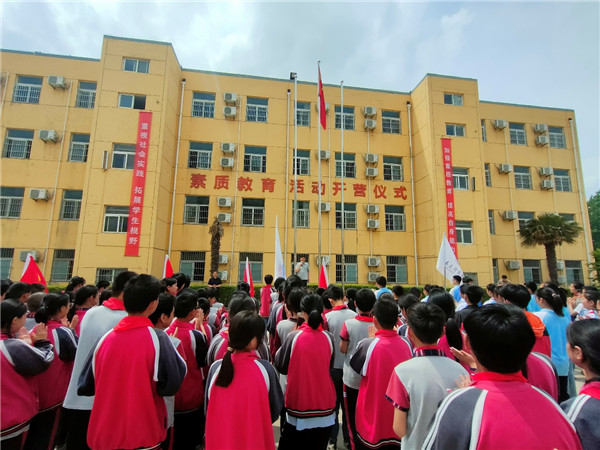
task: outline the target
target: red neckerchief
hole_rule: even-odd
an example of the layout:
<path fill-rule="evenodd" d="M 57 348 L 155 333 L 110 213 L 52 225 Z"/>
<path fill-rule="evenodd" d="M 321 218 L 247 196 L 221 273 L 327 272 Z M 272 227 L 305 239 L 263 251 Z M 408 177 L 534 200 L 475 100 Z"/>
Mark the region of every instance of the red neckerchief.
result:
<path fill-rule="evenodd" d="M 133 329 L 137 328 L 148 327 L 153 327 L 152 323 L 147 317 L 141 316 L 126 316 L 112 329 L 115 331 L 124 331 Z"/>
<path fill-rule="evenodd" d="M 110 297 L 110 298 L 102 303 L 102 306 L 104 306 L 112 310 L 120 310 L 124 311 L 125 310 L 124 306 L 123 301 L 119 299 L 114 297 Z"/>
<path fill-rule="evenodd" d="M 334 307 L 334 308 L 331 310 L 336 311 L 344 309 L 348 309 L 347 305 L 343 304 L 344 305 L 339 305 Z"/>
<path fill-rule="evenodd" d="M 597 379 L 592 380 L 586 382 L 582 388 L 580 392 L 580 394 L 584 394 L 600 400 L 600 381 Z"/>
<path fill-rule="evenodd" d="M 486 372 L 482 372 L 472 375 L 473 384 L 475 384 L 479 381 L 517 381 L 527 383 L 527 379 L 523 376 L 521 372 L 506 374 L 499 373 L 495 372 L 488 371 Z"/>
<path fill-rule="evenodd" d="M 320 324 L 318 328 L 313 330 L 313 328 L 307 323 L 309 322 L 305 322 L 301 325 L 300 325 L 299 329 L 305 331 L 305 330 L 314 331 L 323 331 L 323 328 Z"/>
<path fill-rule="evenodd" d="M 362 322 L 367 322 L 372 323 L 373 321 L 373 316 L 371 315 L 364 315 L 360 314 L 360 315 L 355 316 L 355 319 Z"/>
<path fill-rule="evenodd" d="M 436 345 L 429 345 L 431 346 L 426 346 L 415 348 L 414 353 L 415 357 L 426 356 L 446 356 L 442 349 L 438 346 Z"/>
<path fill-rule="evenodd" d="M 396 330 L 379 329 L 379 330 L 376 331 L 375 336 L 378 337 L 399 337 Z"/>

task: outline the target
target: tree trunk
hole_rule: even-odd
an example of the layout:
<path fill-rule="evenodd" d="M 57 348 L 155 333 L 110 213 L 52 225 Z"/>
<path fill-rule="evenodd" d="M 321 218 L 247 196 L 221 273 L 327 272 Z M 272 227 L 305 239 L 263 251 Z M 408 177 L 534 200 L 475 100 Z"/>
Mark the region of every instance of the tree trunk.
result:
<path fill-rule="evenodd" d="M 210 267 L 210 272 L 211 276 L 214 271 L 218 271 L 220 249 L 221 239 L 223 235 L 224 231 L 222 226 L 216 217 L 214 221 L 209 230 L 209 234 L 211 235 L 210 248 L 211 246 Z"/>
<path fill-rule="evenodd" d="M 553 283 L 558 284 L 557 262 L 556 257 L 556 250 L 554 244 L 544 244 L 546 256 L 547 265 L 549 272 L 550 279 Z"/>

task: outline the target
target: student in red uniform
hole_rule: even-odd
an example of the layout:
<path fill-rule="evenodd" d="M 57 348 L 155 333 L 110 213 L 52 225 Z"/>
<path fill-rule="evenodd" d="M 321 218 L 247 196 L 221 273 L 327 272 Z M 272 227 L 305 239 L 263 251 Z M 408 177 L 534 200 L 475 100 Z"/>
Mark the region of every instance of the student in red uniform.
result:
<path fill-rule="evenodd" d="M 267 330 L 269 334 L 269 350 L 271 354 L 271 358 L 274 359 L 276 353 L 279 348 L 276 344 L 275 339 L 277 326 L 280 321 L 286 319 L 284 306 L 285 300 L 293 288 L 303 288 L 302 281 L 297 275 L 292 275 L 279 285 L 278 289 L 279 297 L 278 301 L 273 304 L 267 324 Z"/>
<path fill-rule="evenodd" d="M 91 357 L 87 361 L 79 381 L 78 395 L 95 395 L 89 425 L 87 439 L 88 445 L 95 450 L 132 449 L 138 448 L 158 449 L 166 436 L 167 426 L 167 412 L 163 396 L 174 395 L 181 385 L 186 371 L 185 364 L 164 332 L 155 329 L 148 317 L 157 307 L 160 283 L 156 278 L 150 275 L 139 275 L 131 279 L 125 287 L 123 301 L 127 315 L 112 330 L 102 337 Z"/>
<path fill-rule="evenodd" d="M 78 289 L 75 293 L 74 303 L 67 316 L 69 321 L 73 323 L 73 319 L 76 315 L 78 317 L 75 328 L 75 332 L 79 337 L 80 331 L 80 326 L 84 316 L 90 308 L 97 305 L 99 300 L 98 289 L 96 286 L 90 285 L 85 285 Z"/>
<path fill-rule="evenodd" d="M 242 311 L 232 318 L 229 330 L 229 347 L 223 359 L 216 362 L 211 366 L 207 379 L 207 385 L 205 397 L 206 427 L 205 450 L 222 449 L 275 449 L 272 423 L 277 420 L 283 404 L 283 396 L 276 372 L 269 362 L 259 358 L 254 351 L 263 340 L 265 329 L 264 318 L 251 311 Z"/>
<path fill-rule="evenodd" d="M 263 318 L 266 324 L 268 320 L 270 312 L 271 304 L 271 295 L 273 291 L 272 283 L 273 281 L 273 275 L 267 274 L 264 278 L 265 284 L 260 291 L 260 314 Z"/>
<path fill-rule="evenodd" d="M 299 317 L 305 321 L 299 329 L 290 333 L 277 353 L 275 359 L 275 366 L 280 373 L 288 376 L 287 386 L 285 395 L 286 421 L 279 443 L 279 450 L 296 449 L 312 449 L 323 450 L 327 448 L 331 428 L 335 422 L 334 413 L 336 402 L 336 392 L 329 372 L 334 358 L 333 347 L 334 343 L 333 336 L 322 328 L 323 303 L 321 297 L 315 294 L 307 294 L 301 301 Z"/>

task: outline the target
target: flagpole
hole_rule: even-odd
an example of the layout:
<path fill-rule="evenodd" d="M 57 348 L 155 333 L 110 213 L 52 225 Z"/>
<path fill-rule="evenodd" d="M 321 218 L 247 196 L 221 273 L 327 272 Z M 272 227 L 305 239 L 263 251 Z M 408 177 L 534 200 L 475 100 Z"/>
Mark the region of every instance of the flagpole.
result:
<path fill-rule="evenodd" d="M 346 266 L 345 261 L 344 237 L 345 227 L 345 219 L 344 196 L 345 163 L 344 158 L 344 137 L 345 119 L 344 114 L 343 91 L 343 79 L 340 83 L 341 103 L 340 109 L 341 113 L 341 220 L 341 249 L 342 271 L 342 289 L 345 293 Z"/>
<path fill-rule="evenodd" d="M 297 211 L 298 207 L 297 202 L 298 202 L 297 197 L 297 150 L 297 73 L 291 71 L 290 78 L 294 80 L 294 146 L 293 159 L 294 187 L 294 194 L 293 217 L 294 239 L 294 265 L 297 261 Z"/>
<path fill-rule="evenodd" d="M 317 261 L 319 261 L 322 267 L 323 262 L 321 256 L 321 238 L 322 240 L 321 231 L 322 224 L 321 207 L 321 138 L 321 96 L 319 82 L 320 82 L 322 86 L 322 82 L 320 79 L 320 59 L 318 62 L 318 71 L 319 81 L 317 84 L 318 96 L 318 100 L 317 104 L 318 108 L 318 121 L 317 125 L 318 129 L 318 257 Z"/>

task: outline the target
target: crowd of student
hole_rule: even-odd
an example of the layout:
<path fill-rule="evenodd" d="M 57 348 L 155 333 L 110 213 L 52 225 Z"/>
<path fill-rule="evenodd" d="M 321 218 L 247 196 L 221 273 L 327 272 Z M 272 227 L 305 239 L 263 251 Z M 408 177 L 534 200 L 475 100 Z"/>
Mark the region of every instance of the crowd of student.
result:
<path fill-rule="evenodd" d="M 434 284 L 406 291 L 399 285 L 387 289 L 385 277 L 377 278 L 377 290 L 330 287 L 312 291 L 297 274 L 285 279 L 267 275 L 258 300 L 249 295 L 249 286 L 241 281 L 226 307 L 218 301 L 220 281 L 215 275 L 210 289 L 190 290 L 188 277 L 182 273 L 160 281 L 150 275 L 121 272 L 112 284 L 86 285 L 83 278 L 75 276 L 63 294 L 44 294 L 44 286 L 2 281 L 0 360 L 1 366 L 1 448 L 6 449 L 196 449 L 275 449 L 273 423 L 280 419 L 279 449 L 335 449 L 340 431 L 347 449 L 465 449 L 469 448 L 592 449 L 600 448 L 600 321 L 598 317 L 600 294 L 595 287 L 572 283 L 570 299 L 558 285 L 512 284 L 507 280 L 482 288 L 457 276 L 450 292 Z M 586 381 L 578 395 L 574 389 L 574 365 L 582 369 Z"/>

